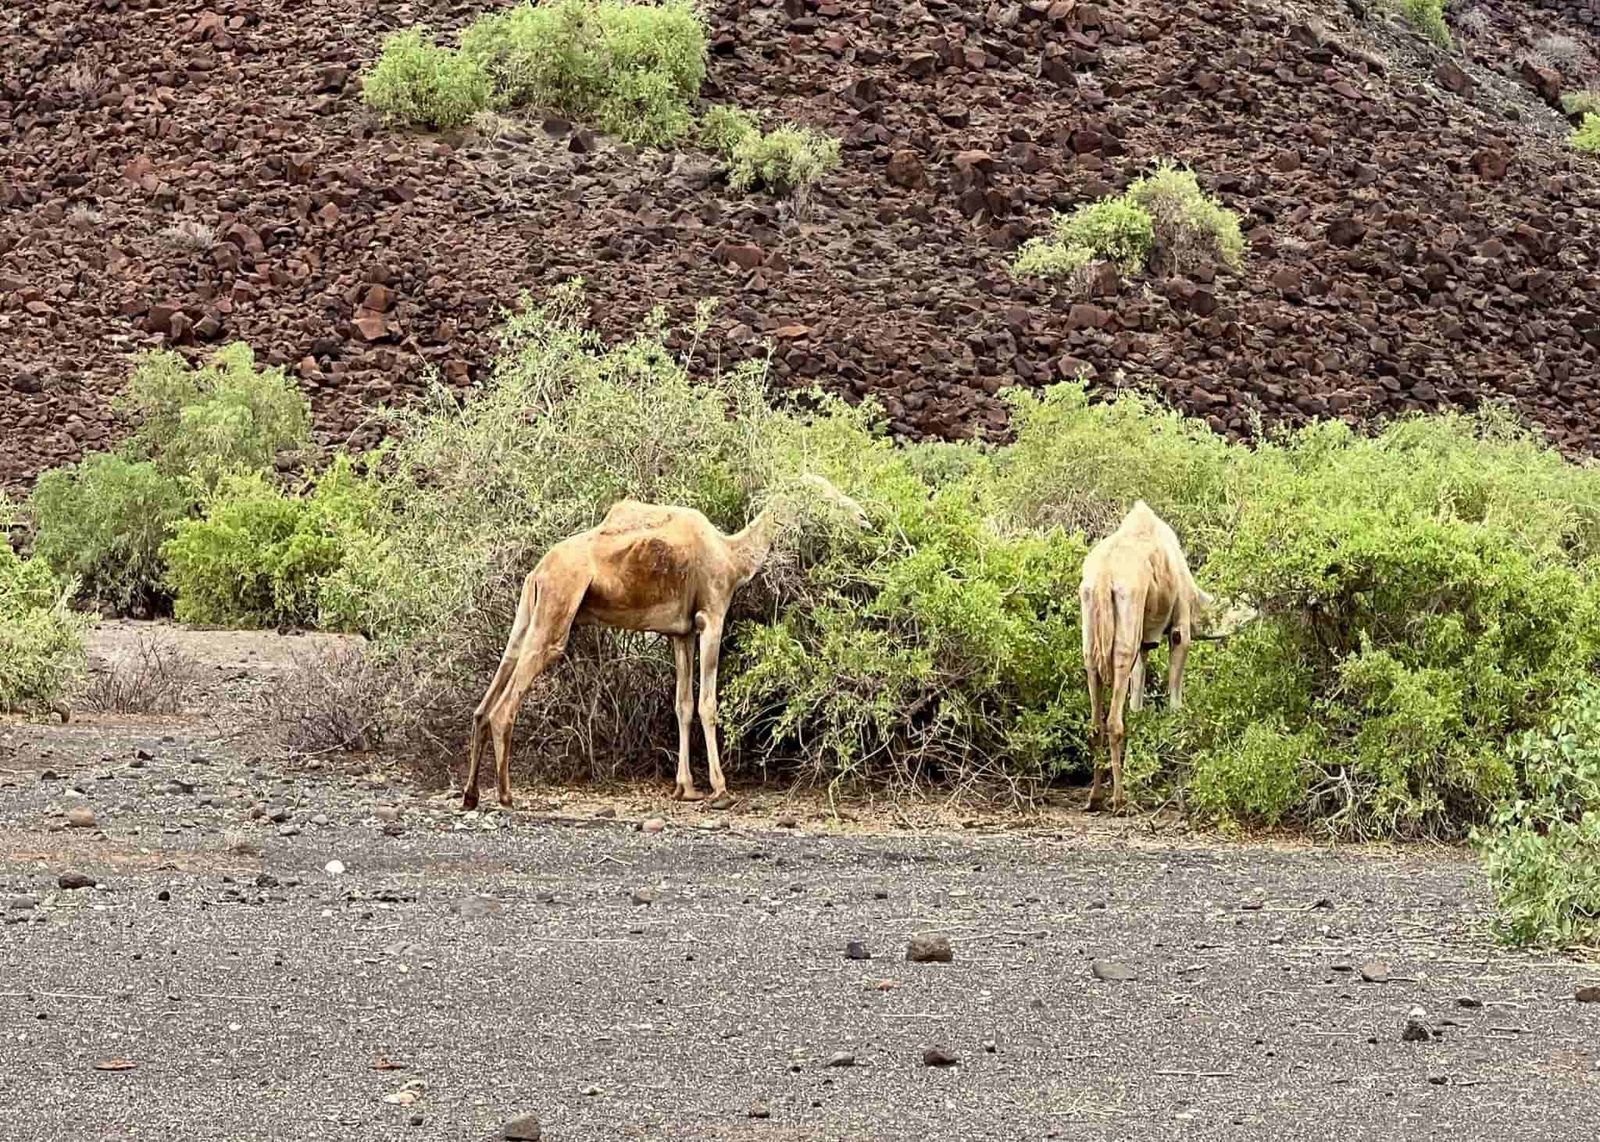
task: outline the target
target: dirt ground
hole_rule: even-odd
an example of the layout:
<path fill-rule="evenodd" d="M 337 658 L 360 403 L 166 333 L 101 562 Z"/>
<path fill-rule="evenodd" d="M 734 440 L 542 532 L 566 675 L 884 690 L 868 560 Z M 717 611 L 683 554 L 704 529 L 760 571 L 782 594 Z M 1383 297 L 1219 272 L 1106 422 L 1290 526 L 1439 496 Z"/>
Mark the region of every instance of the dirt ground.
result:
<path fill-rule="evenodd" d="M 812 800 L 756 791 L 727 813 L 668 803 L 665 788 L 608 793 L 523 788 L 517 813 L 460 814 L 455 797 L 371 756 L 284 762 L 251 727 L 254 696 L 320 636 L 159 631 L 196 674 L 182 713 L 162 716 L 83 714 L 68 725 L 0 722 L 0 1137 L 10 1142 L 74 1139 L 491 1139 L 519 1115 L 537 1115 L 546 1139 L 879 1139 L 1592 1138 L 1600 1125 L 1600 1005 L 1574 1001 L 1600 966 L 1506 952 L 1490 940 L 1482 878 L 1465 852 L 1229 843 L 1141 820 L 1111 823 L 1062 810 L 1034 818 L 966 820 L 952 810 L 856 808 L 842 821 Z M 98 628 L 91 644 L 97 669 L 126 669 L 153 628 L 121 622 Z M 907 963 L 907 941 L 926 932 L 948 938 L 952 962 Z M 74 872 L 97 879 L 94 888 L 62 888 Z M 1421 1042 L 1403 1037 L 1417 1006 Z M 925 1065 L 935 1046 L 956 1063 Z"/>

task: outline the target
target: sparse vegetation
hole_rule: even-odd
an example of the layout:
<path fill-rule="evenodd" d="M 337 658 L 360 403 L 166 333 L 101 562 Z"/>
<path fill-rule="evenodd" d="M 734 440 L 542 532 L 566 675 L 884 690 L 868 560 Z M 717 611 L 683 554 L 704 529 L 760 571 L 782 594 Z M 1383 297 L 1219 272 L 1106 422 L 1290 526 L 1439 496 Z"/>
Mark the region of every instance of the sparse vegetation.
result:
<path fill-rule="evenodd" d="M 1407 21 L 1439 47 L 1449 49 L 1453 43 L 1444 15 L 1448 0 L 1399 0 L 1400 9 Z"/>
<path fill-rule="evenodd" d="M 191 500 L 179 482 L 147 461 L 131 461 L 113 454 L 88 454 L 81 463 L 45 472 L 39 477 L 31 501 L 35 555 L 59 575 L 76 579 L 80 597 L 100 609 L 119 614 L 148 615 L 163 611 L 167 598 L 162 582 L 164 565 L 159 552 L 179 520 L 188 512 Z"/>
<path fill-rule="evenodd" d="M 1242 266 L 1244 245 L 1237 215 L 1203 192 L 1193 172 L 1164 162 L 1150 175 L 1134 181 L 1125 193 L 1082 206 L 1070 214 L 1057 217 L 1052 237 L 1033 239 L 1023 245 L 1012 265 L 1013 274 L 1073 279 L 1080 288 L 1086 272 L 1094 263 L 1109 262 L 1125 275 L 1135 275 L 1148 271 L 1185 274 L 1205 265 Z"/>
<path fill-rule="evenodd" d="M 425 28 L 418 27 L 390 34 L 384 41 L 379 60 L 363 79 L 363 97 L 367 105 L 391 122 L 446 130 L 464 124 L 489 103 L 493 82 L 479 60 L 432 43 Z"/>
<path fill-rule="evenodd" d="M 203 252 L 212 248 L 216 242 L 216 230 L 199 219 L 191 217 L 180 217 L 164 229 L 161 236 L 168 245 L 178 249 L 194 252 Z"/>
<path fill-rule="evenodd" d="M 1600 113 L 1600 92 L 1591 89 L 1565 93 L 1561 97 L 1561 107 L 1568 116 L 1585 116 L 1591 113 Z"/>
<path fill-rule="evenodd" d="M 197 665 L 167 641 L 141 635 L 131 660 L 91 670 L 80 703 L 91 712 L 124 714 L 173 715 L 182 713 L 189 694 L 197 681 Z"/>
<path fill-rule="evenodd" d="M 1571 134 L 1569 141 L 1573 148 L 1585 153 L 1600 153 L 1600 113 L 1588 112 L 1583 115 L 1581 123 Z"/>
<path fill-rule="evenodd" d="M 320 583 L 343 564 L 350 535 L 361 527 L 371 490 L 355 472 L 348 458 L 342 458 L 318 479 L 309 496 L 290 496 L 258 472 L 231 475 L 205 500 L 203 517 L 181 521 L 161 552 L 168 565 L 167 579 L 175 598 L 175 615 L 180 621 L 219 626 L 311 626 L 318 622 Z"/>
<path fill-rule="evenodd" d="M 691 101 L 697 96 L 705 69 L 706 43 L 704 22 L 688 0 L 664 0 L 660 3 L 628 3 L 621 0 L 555 0 L 541 4 L 522 3 L 478 17 L 461 35 L 459 50 L 439 46 L 419 26 L 386 38 L 381 57 L 364 80 L 366 102 L 392 121 L 442 129 L 467 123 L 486 108 L 542 107 L 591 123 L 632 143 L 667 145 L 688 132 L 692 122 Z"/>
<path fill-rule="evenodd" d="M 193 369 L 177 354 L 166 350 L 149 353 L 138 361 L 117 407 L 139 424 L 126 446 L 131 455 L 152 461 L 159 471 L 206 493 L 229 474 L 270 471 L 280 453 L 303 447 L 309 437 L 310 405 L 281 367 L 258 369 L 249 346 L 236 342 L 221 349 L 204 365 Z"/>
<path fill-rule="evenodd" d="M 764 134 L 755 115 L 738 109 L 718 107 L 708 112 L 701 126 L 702 141 L 727 161 L 730 185 L 742 191 L 762 186 L 775 194 L 804 198 L 815 183 L 839 164 L 840 142 L 808 127 L 786 124 Z"/>
<path fill-rule="evenodd" d="M 64 709 L 64 699 L 72 680 L 82 673 L 84 659 L 83 632 L 89 618 L 70 611 L 71 583 L 55 575 L 42 559 L 21 559 L 6 541 L 0 540 L 0 712 L 44 712 Z"/>
<path fill-rule="evenodd" d="M 1600 942 L 1600 688 L 1586 681 L 1559 711 L 1546 730 L 1524 735 L 1513 747 L 1513 760 L 1523 774 L 1523 794 L 1499 810 L 1493 822 L 1473 836 L 1495 893 L 1500 914 L 1497 929 L 1509 943 L 1560 946 Z"/>

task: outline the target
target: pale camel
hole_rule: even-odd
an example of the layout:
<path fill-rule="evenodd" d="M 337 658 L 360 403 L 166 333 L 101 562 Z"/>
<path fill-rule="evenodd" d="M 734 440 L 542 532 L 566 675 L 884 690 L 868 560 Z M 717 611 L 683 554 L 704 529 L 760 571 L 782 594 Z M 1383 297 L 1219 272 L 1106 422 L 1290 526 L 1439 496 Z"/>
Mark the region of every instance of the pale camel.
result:
<path fill-rule="evenodd" d="M 1145 684 L 1145 654 L 1166 637 L 1169 643 L 1168 691 L 1171 708 L 1181 708 L 1186 660 L 1191 640 L 1223 638 L 1256 617 L 1254 609 L 1244 604 L 1222 607 L 1196 584 L 1174 531 L 1141 500 L 1134 505 L 1117 530 L 1097 543 L 1085 560 L 1080 591 L 1084 656 L 1091 706 L 1093 745 L 1105 738 L 1109 746 L 1113 811 L 1122 812 L 1126 806 L 1121 769 L 1125 739 L 1124 702 L 1135 711 L 1142 709 Z M 1088 807 L 1098 809 L 1102 798 L 1102 767 L 1096 755 Z M 1111 688 L 1109 713 L 1103 703 L 1103 689 Z"/>
<path fill-rule="evenodd" d="M 699 510 L 624 500 L 613 505 L 599 525 L 555 544 L 526 578 L 511 634 L 497 671 L 474 715 L 463 804 L 465 810 L 477 807 L 479 759 L 484 737 L 492 737 L 500 805 L 511 807 L 509 758 L 512 733 L 521 702 L 531 684 L 563 654 L 573 625 L 593 625 L 664 634 L 672 640 L 676 662 L 679 753 L 674 799 L 698 799 L 689 764 L 693 691 L 694 638 L 698 632 L 700 656 L 700 718 L 706 740 L 712 798 L 727 792 L 716 739 L 717 669 L 725 618 L 735 592 L 751 580 L 767 560 L 779 531 L 793 521 L 799 493 L 814 494 L 863 529 L 870 526 L 861 507 L 820 476 L 806 474 L 775 495 L 751 523 L 735 535 L 723 535 Z"/>

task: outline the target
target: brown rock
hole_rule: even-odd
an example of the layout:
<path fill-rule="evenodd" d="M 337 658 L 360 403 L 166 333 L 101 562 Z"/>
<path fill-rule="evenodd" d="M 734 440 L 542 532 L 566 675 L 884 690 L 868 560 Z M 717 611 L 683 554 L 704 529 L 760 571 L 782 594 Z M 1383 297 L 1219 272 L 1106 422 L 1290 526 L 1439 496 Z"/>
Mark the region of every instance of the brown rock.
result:
<path fill-rule="evenodd" d="M 381 340 L 387 336 L 389 331 L 384 318 L 382 314 L 363 310 L 358 312 L 351 323 L 360 337 L 369 342 L 373 342 Z"/>
<path fill-rule="evenodd" d="M 919 934 L 911 939 L 908 944 L 905 957 L 908 962 L 921 963 L 949 963 L 953 961 L 953 952 L 947 937 L 937 934 Z"/>
<path fill-rule="evenodd" d="M 917 188 L 923 186 L 925 179 L 924 167 L 921 159 L 916 152 L 906 149 L 895 151 L 888 162 L 887 173 L 890 183 L 907 188 Z"/>

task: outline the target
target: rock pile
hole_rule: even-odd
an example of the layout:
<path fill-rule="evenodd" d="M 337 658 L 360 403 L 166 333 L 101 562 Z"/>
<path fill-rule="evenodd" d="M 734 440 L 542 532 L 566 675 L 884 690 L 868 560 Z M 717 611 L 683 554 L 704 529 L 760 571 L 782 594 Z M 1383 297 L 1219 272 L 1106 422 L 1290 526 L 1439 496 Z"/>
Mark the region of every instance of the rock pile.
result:
<path fill-rule="evenodd" d="M 1145 388 L 1236 438 L 1267 425 L 1330 416 L 1361 424 L 1400 413 L 1509 401 L 1572 453 L 1598 450 L 1600 165 L 1563 147 L 1558 121 L 1508 57 L 1488 76 L 1480 52 L 1447 59 L 1408 37 L 1410 56 L 1373 46 L 1401 42 L 1379 5 L 1360 19 L 1327 0 L 1321 21 L 1255 0 L 1136 0 L 1116 7 L 1070 0 L 977 4 L 938 0 L 724 0 L 712 6 L 713 47 L 705 95 L 825 128 L 844 139 L 844 161 L 801 216 L 770 198 L 732 193 L 698 153 L 639 152 L 554 119 L 518 123 L 494 138 L 391 132 L 360 106 L 358 73 L 401 12 L 345 0 L 213 0 L 202 8 L 129 0 L 67 5 L 28 0 L 0 11 L 0 320 L 0 487 L 25 485 L 38 470 L 108 444 L 121 430 L 108 406 L 134 349 L 169 345 L 191 355 L 236 338 L 301 378 L 323 442 L 374 440 L 371 407 L 415 395 L 431 373 L 460 388 L 484 377 L 501 308 L 580 272 L 588 281 L 597 326 L 621 336 L 657 303 L 684 320 L 702 296 L 722 299 L 708 361 L 774 353 L 775 381 L 878 399 L 902 435 L 955 438 L 1005 432 L 1001 388 L 1085 376 L 1098 389 Z M 1122 282 L 1103 274 L 1087 298 L 1009 276 L 1011 250 L 1048 227 L 1052 213 L 1120 188 L 1161 156 L 1182 159 L 1243 219 L 1250 252 L 1242 275 Z M 425 0 L 403 14 L 451 31 L 471 7 Z M 1563 18 L 1491 0 L 1496 21 Z M 1567 30 L 1592 45 L 1582 19 Z"/>

